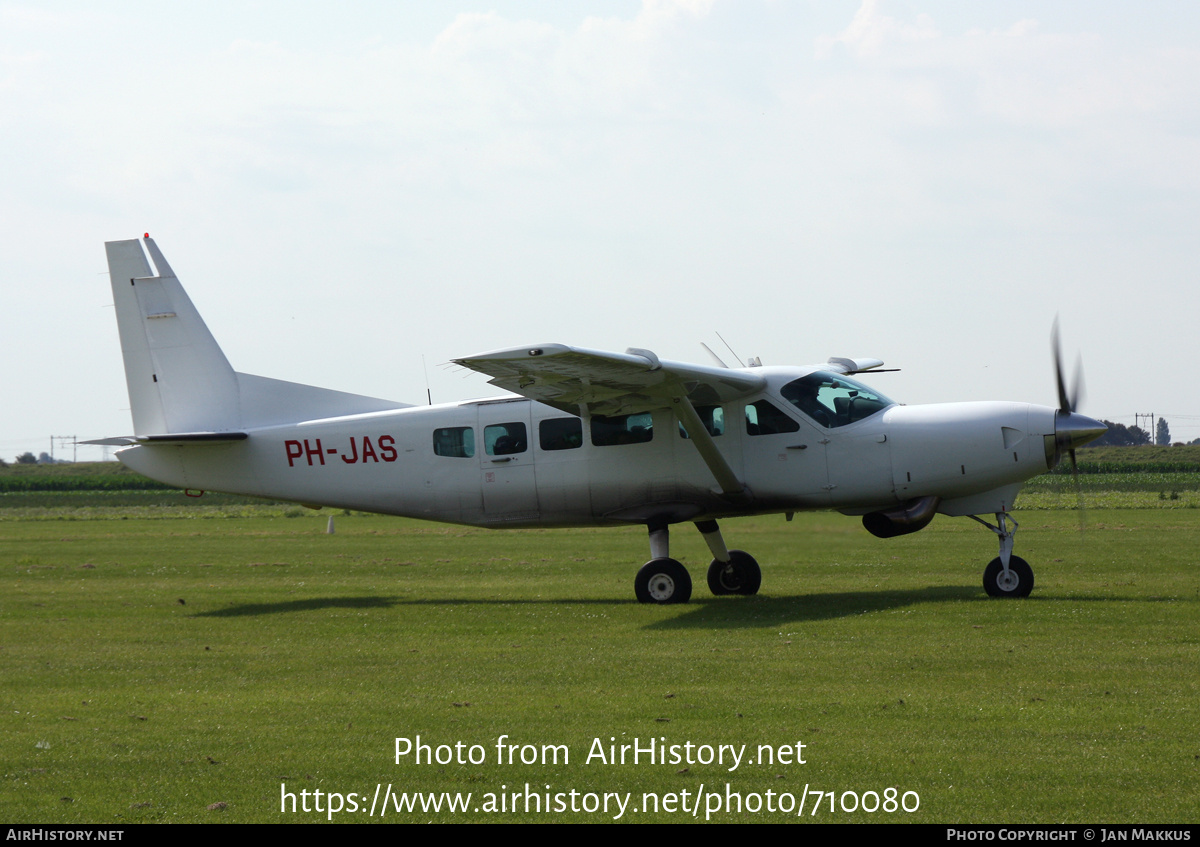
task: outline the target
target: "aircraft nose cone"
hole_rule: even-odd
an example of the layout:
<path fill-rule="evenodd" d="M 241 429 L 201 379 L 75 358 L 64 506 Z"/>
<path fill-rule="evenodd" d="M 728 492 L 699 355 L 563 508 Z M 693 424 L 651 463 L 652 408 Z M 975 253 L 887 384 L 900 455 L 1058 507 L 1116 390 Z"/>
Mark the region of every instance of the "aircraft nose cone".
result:
<path fill-rule="evenodd" d="M 1107 426 L 1100 422 L 1079 413 L 1059 411 L 1055 417 L 1055 438 L 1056 444 L 1061 451 L 1071 451 L 1100 437 L 1107 431 Z"/>

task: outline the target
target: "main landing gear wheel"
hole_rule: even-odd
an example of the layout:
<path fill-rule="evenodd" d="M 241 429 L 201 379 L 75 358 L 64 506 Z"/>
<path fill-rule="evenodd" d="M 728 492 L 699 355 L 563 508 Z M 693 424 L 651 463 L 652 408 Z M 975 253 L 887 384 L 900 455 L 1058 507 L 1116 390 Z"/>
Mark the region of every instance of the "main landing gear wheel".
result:
<path fill-rule="evenodd" d="M 1023 598 L 1029 596 L 1034 586 L 1034 575 L 1031 566 L 1022 558 L 1011 555 L 1008 575 L 1005 575 L 1001 559 L 997 557 L 990 562 L 984 572 L 983 583 L 986 593 L 992 597 Z"/>
<path fill-rule="evenodd" d="M 729 550 L 730 562 L 724 562 L 714 559 L 710 565 L 707 576 L 708 585 L 712 594 L 719 596 L 733 594 L 752 595 L 757 593 L 761 585 L 762 576 L 758 563 L 750 554 L 740 550 Z"/>
<path fill-rule="evenodd" d="M 692 582 L 689 573 L 680 562 L 670 558 L 656 558 L 645 564 L 639 571 L 635 579 L 635 594 L 638 601 L 642 603 L 672 604 L 689 602 L 692 590 Z"/>

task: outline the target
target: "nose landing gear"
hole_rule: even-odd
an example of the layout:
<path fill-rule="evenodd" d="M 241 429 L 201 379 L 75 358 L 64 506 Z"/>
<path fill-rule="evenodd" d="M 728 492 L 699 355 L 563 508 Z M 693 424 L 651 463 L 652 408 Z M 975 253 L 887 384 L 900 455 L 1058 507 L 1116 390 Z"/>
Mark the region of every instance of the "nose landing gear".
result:
<path fill-rule="evenodd" d="M 1029 596 L 1034 586 L 1034 576 L 1032 568 L 1023 558 L 1012 555 L 1013 537 L 1019 526 L 1016 520 L 1004 512 L 996 512 L 997 527 L 974 515 L 969 516 L 989 529 L 999 537 L 1000 555 L 989 563 L 984 572 L 983 585 L 986 592 L 990 597 L 1001 598 L 1023 598 Z M 1007 528 L 1010 520 L 1012 524 L 1012 529 Z"/>

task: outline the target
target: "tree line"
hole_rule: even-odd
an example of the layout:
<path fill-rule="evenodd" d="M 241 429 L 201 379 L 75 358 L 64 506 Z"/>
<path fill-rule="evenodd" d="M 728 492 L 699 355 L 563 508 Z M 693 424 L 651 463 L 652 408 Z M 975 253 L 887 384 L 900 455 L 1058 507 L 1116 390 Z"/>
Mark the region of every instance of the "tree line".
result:
<path fill-rule="evenodd" d="M 1107 420 L 1100 420 L 1109 429 L 1101 438 L 1089 443 L 1090 447 L 1113 446 L 1134 446 L 1154 444 L 1160 446 L 1168 446 L 1172 445 L 1169 426 L 1166 418 L 1158 418 L 1155 435 L 1152 440 L 1150 433 L 1138 426 L 1127 426 Z M 1190 445 L 1200 445 L 1200 437 L 1186 443 Z"/>

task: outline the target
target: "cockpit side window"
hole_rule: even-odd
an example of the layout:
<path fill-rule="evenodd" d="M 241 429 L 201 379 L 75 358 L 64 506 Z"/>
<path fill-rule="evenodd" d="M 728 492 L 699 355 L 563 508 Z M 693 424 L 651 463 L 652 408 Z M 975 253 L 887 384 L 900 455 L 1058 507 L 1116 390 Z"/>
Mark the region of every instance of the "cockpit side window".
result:
<path fill-rule="evenodd" d="M 844 376 L 818 371 L 787 384 L 781 391 L 782 396 L 798 409 L 824 428 L 836 428 L 864 419 L 894 404 L 892 400 L 860 383 Z"/>

